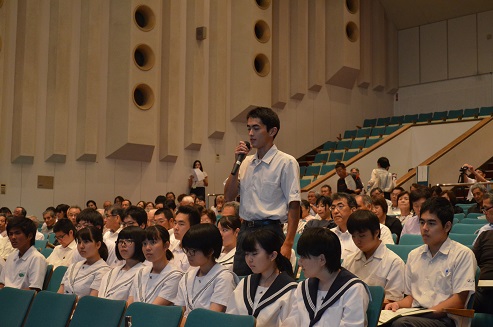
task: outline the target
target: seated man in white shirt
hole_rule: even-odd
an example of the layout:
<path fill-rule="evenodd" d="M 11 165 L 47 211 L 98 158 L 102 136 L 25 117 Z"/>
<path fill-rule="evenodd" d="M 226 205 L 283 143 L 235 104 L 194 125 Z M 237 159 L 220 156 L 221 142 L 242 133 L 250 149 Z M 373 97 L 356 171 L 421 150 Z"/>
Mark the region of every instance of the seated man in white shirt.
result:
<path fill-rule="evenodd" d="M 112 206 L 105 211 L 105 226 L 107 230 L 103 235 L 103 239 L 105 243 L 115 243 L 118 237 L 118 233 L 122 230 L 121 226 L 123 221 L 124 210 L 118 206 Z"/>
<path fill-rule="evenodd" d="M 7 216 L 5 213 L 1 213 L 0 211 L 0 238 L 5 237 L 7 237 L 6 227 L 7 223 Z"/>
<path fill-rule="evenodd" d="M 198 211 L 193 207 L 187 205 L 185 206 L 178 206 L 177 212 L 174 224 L 174 236 L 177 241 L 170 245 L 170 250 L 173 254 L 174 257 L 171 261 L 176 267 L 185 272 L 189 269 L 190 265 L 181 245 L 181 241 L 186 232 L 190 229 L 191 226 L 198 224 L 200 224 L 200 215 Z"/>
<path fill-rule="evenodd" d="M 482 208 L 482 210 L 485 215 L 487 223 L 480 228 L 478 232 L 478 234 L 473 244 L 474 245 L 480 234 L 484 232 L 484 231 L 493 230 L 493 194 L 489 192 L 488 192 L 483 195 Z"/>
<path fill-rule="evenodd" d="M 351 233 L 353 241 L 360 250 L 348 256 L 343 262 L 343 267 L 347 269 L 361 279 L 370 286 L 380 286 L 384 288 L 385 292 L 385 296 L 384 303 L 388 303 L 401 300 L 404 295 L 404 273 L 405 265 L 402 259 L 397 255 L 386 247 L 381 238 L 380 224 L 378 218 L 373 212 L 366 210 L 358 210 L 351 214 L 348 220 L 347 225 L 348 231 Z"/>
<path fill-rule="evenodd" d="M 54 225 L 53 230 L 55 234 L 55 237 L 58 241 L 60 245 L 56 246 L 50 256 L 46 259 L 47 263 L 53 265 L 54 269 L 59 266 L 69 266 L 72 262 L 73 257 L 77 250 L 77 245 L 75 241 L 75 235 L 76 231 L 75 227 L 69 219 L 61 219 Z"/>
<path fill-rule="evenodd" d="M 448 200 L 440 197 L 436 197 L 427 200 L 421 207 L 420 218 L 420 230 L 425 244 L 413 250 L 409 253 L 405 271 L 404 292 L 407 296 L 402 300 L 388 304 L 384 309 L 395 311 L 400 308 L 421 307 L 434 310 L 434 312 L 417 316 L 402 317 L 392 322 L 391 327 L 410 326 L 422 326 L 455 327 L 456 323 L 444 313 L 444 308 L 464 309 L 470 297 L 475 292 L 475 276 L 477 265 L 473 252 L 467 247 L 450 239 L 448 235 L 452 227 L 454 213 L 453 208 Z"/>
<path fill-rule="evenodd" d="M 23 289 L 41 290 L 43 285 L 47 267 L 46 261 L 44 257 L 34 246 L 37 227 L 32 220 L 22 217 L 15 217 L 7 224 L 7 232 L 11 243 L 15 251 L 9 255 L 4 268 L 0 274 L 0 288 L 9 287 Z"/>
<path fill-rule="evenodd" d="M 344 259 L 350 254 L 356 252 L 358 249 L 352 240 L 351 235 L 347 229 L 347 221 L 349 217 L 357 208 L 357 204 L 355 198 L 349 194 L 341 192 L 339 192 L 332 195 L 332 205 L 330 206 L 330 210 L 332 214 L 332 217 L 337 226 L 336 228 L 329 229 L 336 234 L 341 242 L 341 258 Z"/>
<path fill-rule="evenodd" d="M 53 233 L 53 229 L 55 224 L 57 221 L 54 208 L 53 209 L 49 208 L 43 212 L 43 218 L 44 222 L 41 229 L 41 233 L 45 234 L 46 235 L 50 233 Z"/>

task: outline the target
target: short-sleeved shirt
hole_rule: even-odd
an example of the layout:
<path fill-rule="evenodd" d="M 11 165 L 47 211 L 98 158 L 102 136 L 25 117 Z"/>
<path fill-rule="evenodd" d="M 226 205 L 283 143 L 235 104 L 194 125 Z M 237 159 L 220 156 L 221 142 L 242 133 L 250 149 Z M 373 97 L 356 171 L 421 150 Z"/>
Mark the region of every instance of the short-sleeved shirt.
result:
<path fill-rule="evenodd" d="M 175 305 L 185 307 L 185 318 L 193 309 L 200 308 L 209 309 L 212 302 L 220 305 L 227 306 L 230 298 L 239 281 L 237 276 L 223 265 L 216 263 L 210 270 L 207 275 L 199 277 L 197 275 L 200 267 L 191 267 L 188 272 L 184 275 L 180 281 L 177 296 L 174 302 Z"/>
<path fill-rule="evenodd" d="M 405 271 L 405 287 L 404 292 L 414 298 L 412 307 L 419 307 L 430 308 L 447 299 L 452 295 L 465 291 L 469 291 L 469 295 L 473 295 L 475 288 L 475 276 L 477 265 L 475 257 L 472 251 L 467 247 L 459 243 L 447 238 L 433 258 L 427 244 L 423 245 L 413 250 L 409 253 Z"/>
<path fill-rule="evenodd" d="M 53 265 L 54 269 L 59 266 L 69 266 L 72 262 L 74 254 L 79 252 L 77 250 L 77 245 L 74 239 L 66 248 L 62 247 L 62 245 L 57 245 L 54 249 L 50 256 L 46 259 L 47 263 Z"/>
<path fill-rule="evenodd" d="M 403 227 L 401 234 L 401 236 L 407 234 L 420 235 L 421 233 L 420 228 L 419 217 L 416 215 L 407 220 Z"/>
<path fill-rule="evenodd" d="M 239 176 L 240 180 L 239 191 L 241 199 L 240 212 L 240 217 L 248 221 L 269 219 L 274 220 L 279 220 L 283 223 L 287 222 L 288 207 L 289 203 L 294 201 L 299 202 L 300 200 L 299 165 L 295 158 L 279 150 L 274 144 L 267 152 L 262 159 L 259 159 L 257 154 L 246 157 L 240 167 Z"/>
<path fill-rule="evenodd" d="M 24 254 L 22 257 L 19 257 L 19 250 L 15 248 L 14 252 L 9 255 L 3 268 L 0 275 L 0 283 L 1 283 L 8 287 L 23 289 L 29 288 L 36 289 L 42 289 L 43 284 L 46 273 L 47 265 L 46 260 L 42 254 L 32 245 Z"/>
<path fill-rule="evenodd" d="M 100 259 L 91 265 L 87 265 L 85 259 L 69 266 L 61 282 L 64 286 L 64 292 L 68 294 L 76 294 L 79 298 L 90 294 L 91 290 L 99 290 L 102 278 L 110 269 L 110 268 L 103 259 Z"/>
<path fill-rule="evenodd" d="M 123 270 L 124 264 L 113 268 L 102 277 L 101 283 L 98 294 L 98 297 L 109 299 L 120 300 L 128 300 L 133 283 L 135 275 L 143 266 L 140 262 L 127 270 Z"/>
<path fill-rule="evenodd" d="M 345 231 L 347 232 L 342 232 L 339 227 L 334 227 L 336 228 L 329 229 L 337 235 L 341 243 L 341 258 L 344 259 L 349 255 L 358 251 L 359 250 L 352 239 L 352 237 L 348 230 Z"/>
<path fill-rule="evenodd" d="M 371 286 L 382 286 L 385 290 L 385 298 L 394 301 L 398 301 L 404 298 L 404 277 L 405 265 L 403 260 L 397 255 L 386 247 L 386 245 L 382 242 L 375 251 L 371 257 L 367 259 L 364 253 L 360 250 L 350 255 L 343 261 L 342 266 L 357 276 L 367 284 Z"/>
<path fill-rule="evenodd" d="M 137 272 L 134 278 L 133 285 L 130 293 L 133 298 L 134 302 L 152 303 L 158 296 L 170 302 L 174 302 L 177 293 L 179 282 L 183 275 L 181 271 L 171 263 L 168 263 L 162 271 L 158 274 L 152 274 L 152 266 L 145 266 Z"/>

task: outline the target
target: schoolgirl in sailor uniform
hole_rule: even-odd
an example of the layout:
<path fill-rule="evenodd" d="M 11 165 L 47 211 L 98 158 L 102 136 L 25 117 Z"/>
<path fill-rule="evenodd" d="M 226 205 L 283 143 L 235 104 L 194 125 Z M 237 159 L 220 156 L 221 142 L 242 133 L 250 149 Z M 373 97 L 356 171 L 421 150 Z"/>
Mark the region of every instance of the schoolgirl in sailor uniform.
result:
<path fill-rule="evenodd" d="M 125 260 L 125 263 L 113 268 L 103 277 L 98 296 L 104 298 L 118 300 L 128 300 L 135 275 L 142 268 L 145 257 L 142 251 L 142 244 L 146 232 L 139 227 L 133 226 L 129 226 L 120 231 L 117 236 L 115 253 L 118 260 Z"/>
<path fill-rule="evenodd" d="M 296 289 L 297 285 L 293 278 L 292 266 L 289 260 L 283 256 L 280 251 L 283 242 L 273 231 L 266 229 L 258 229 L 246 236 L 242 244 L 242 248 L 245 254 L 245 261 L 254 273 L 241 280 L 236 288 L 228 304 L 226 313 L 245 315 L 253 315 L 256 319 L 256 324 L 258 327 L 267 326 L 280 326 L 282 322 L 288 315 L 292 307 L 294 299 L 293 295 Z"/>
<path fill-rule="evenodd" d="M 133 302 L 142 302 L 166 306 L 173 305 L 179 282 L 183 274 L 178 268 L 173 265 L 170 261 L 174 256 L 169 249 L 169 242 L 170 238 L 169 233 L 165 228 L 159 225 L 146 227 L 145 236 L 142 245 L 143 252 L 147 261 L 151 262 L 152 266 L 146 265 L 138 271 L 135 276 L 129 298 L 127 302 L 129 304 Z"/>
<path fill-rule="evenodd" d="M 366 285 L 358 278 L 340 266 L 341 252 L 341 246 L 338 237 L 328 229 L 322 228 L 312 228 L 306 230 L 299 239 L 297 249 L 300 256 L 299 263 L 308 279 L 299 283 L 294 296 L 296 300 L 288 317 L 281 325 L 294 327 L 305 326 L 338 326 L 342 327 L 353 326 L 367 326 L 366 313 L 369 301 L 369 292 Z"/>
<path fill-rule="evenodd" d="M 222 250 L 217 262 L 225 266 L 233 272 L 233 264 L 234 256 L 236 252 L 236 247 L 238 234 L 241 226 L 241 220 L 236 216 L 222 216 L 218 223 L 218 228 L 221 234 L 222 239 L 223 243 Z"/>
<path fill-rule="evenodd" d="M 226 267 L 220 264 L 215 261 L 220 255 L 222 244 L 221 234 L 216 226 L 209 224 L 199 224 L 191 227 L 183 237 L 182 241 L 183 249 L 187 255 L 191 267 L 180 280 L 178 292 L 177 296 L 175 300 L 175 305 L 182 306 L 184 311 L 184 319 L 183 324 L 190 311 L 197 308 L 202 308 L 220 312 L 224 312 L 229 299 L 238 283 L 238 277 Z"/>
<path fill-rule="evenodd" d="M 78 252 L 85 259 L 69 266 L 62 280 L 58 293 L 66 293 L 75 294 L 79 297 L 89 295 L 94 296 L 98 296 L 98 292 L 102 278 L 111 268 L 104 262 L 108 255 L 108 251 L 102 237 L 102 233 L 99 228 L 92 226 L 88 226 L 77 231 L 76 238 Z"/>

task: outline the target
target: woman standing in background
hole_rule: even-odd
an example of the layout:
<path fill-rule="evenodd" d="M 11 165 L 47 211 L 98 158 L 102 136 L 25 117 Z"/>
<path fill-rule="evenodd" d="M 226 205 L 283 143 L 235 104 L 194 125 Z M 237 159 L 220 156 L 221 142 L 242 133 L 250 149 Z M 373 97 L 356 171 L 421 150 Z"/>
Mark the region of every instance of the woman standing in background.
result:
<path fill-rule="evenodd" d="M 208 186 L 208 177 L 207 173 L 203 170 L 203 166 L 199 160 L 196 160 L 193 164 L 193 169 L 198 169 L 202 172 L 203 176 L 197 176 L 202 179 L 198 179 L 196 174 L 192 174 L 189 176 L 188 183 L 190 189 L 190 193 L 192 193 L 196 195 L 197 196 L 202 196 L 205 200 L 205 187 Z"/>

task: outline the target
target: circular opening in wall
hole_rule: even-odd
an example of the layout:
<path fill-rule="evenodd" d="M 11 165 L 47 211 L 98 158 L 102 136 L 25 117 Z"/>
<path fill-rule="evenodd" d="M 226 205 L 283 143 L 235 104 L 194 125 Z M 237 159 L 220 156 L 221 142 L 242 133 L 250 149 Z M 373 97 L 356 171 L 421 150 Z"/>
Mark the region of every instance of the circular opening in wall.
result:
<path fill-rule="evenodd" d="M 269 8 L 271 3 L 271 0 L 255 0 L 255 1 L 258 6 L 259 7 L 264 10 Z"/>
<path fill-rule="evenodd" d="M 355 14 L 359 11 L 359 0 L 346 0 L 346 5 L 347 9 L 350 13 Z"/>
<path fill-rule="evenodd" d="M 134 88 L 133 95 L 133 100 L 135 105 L 140 109 L 145 110 L 149 109 L 153 106 L 154 102 L 154 95 L 152 90 L 148 85 L 144 84 L 139 84 Z"/>
<path fill-rule="evenodd" d="M 265 21 L 261 20 L 260 20 L 255 23 L 254 30 L 255 35 L 258 41 L 264 43 L 268 42 L 270 40 L 271 34 L 269 26 Z"/>
<path fill-rule="evenodd" d="M 257 54 L 254 60 L 254 67 L 255 71 L 258 75 L 263 77 L 268 75 L 270 72 L 270 64 L 269 60 L 266 55 L 262 54 Z"/>
<path fill-rule="evenodd" d="M 154 66 L 155 60 L 155 56 L 152 50 L 148 45 L 144 44 L 140 44 L 135 48 L 134 53 L 134 63 L 142 70 L 149 70 Z"/>
<path fill-rule="evenodd" d="M 356 42 L 359 38 L 359 30 L 357 26 L 354 22 L 348 22 L 346 26 L 346 35 L 348 39 L 352 42 Z"/>
<path fill-rule="evenodd" d="M 135 9 L 134 18 L 135 22 L 140 29 L 144 31 L 148 31 L 153 29 L 155 25 L 156 21 L 155 15 L 152 10 L 152 9 L 145 5 L 140 5 Z"/>

